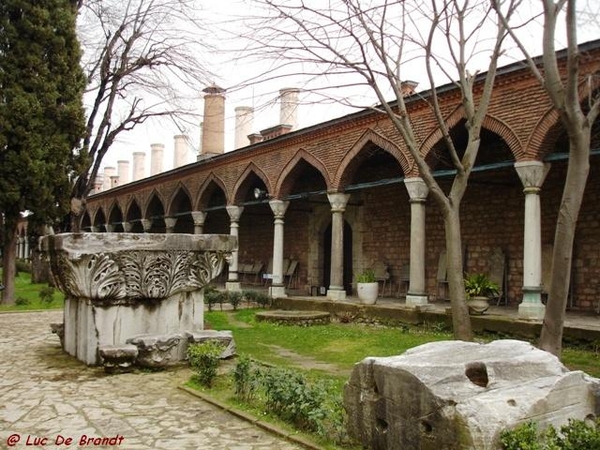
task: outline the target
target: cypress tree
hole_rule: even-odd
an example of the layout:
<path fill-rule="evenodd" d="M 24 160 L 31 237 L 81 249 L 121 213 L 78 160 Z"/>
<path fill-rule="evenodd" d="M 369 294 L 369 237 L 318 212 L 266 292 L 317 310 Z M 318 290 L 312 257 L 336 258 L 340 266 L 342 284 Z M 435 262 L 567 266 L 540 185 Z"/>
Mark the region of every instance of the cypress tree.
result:
<path fill-rule="evenodd" d="M 21 212 L 28 211 L 33 213 L 29 220 L 38 223 L 48 223 L 64 215 L 68 210 L 71 181 L 75 174 L 76 155 L 74 151 L 78 146 L 85 130 L 84 113 L 82 102 L 85 80 L 80 64 L 80 48 L 76 33 L 77 4 L 71 0 L 1 0 L 0 5 L 0 209 L 2 213 L 3 280 L 5 287 L 3 298 L 5 303 L 14 303 L 14 285 L 16 250 L 16 228 Z"/>

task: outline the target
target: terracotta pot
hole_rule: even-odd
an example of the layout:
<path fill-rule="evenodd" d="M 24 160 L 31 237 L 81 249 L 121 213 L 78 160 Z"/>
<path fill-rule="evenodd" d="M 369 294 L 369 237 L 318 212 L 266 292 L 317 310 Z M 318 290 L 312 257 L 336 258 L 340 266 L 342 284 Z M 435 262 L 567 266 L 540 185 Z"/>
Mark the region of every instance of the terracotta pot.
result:
<path fill-rule="evenodd" d="M 371 304 L 369 305 L 375 304 L 378 296 L 378 290 L 379 284 L 376 282 L 369 283 L 357 283 L 357 292 L 359 298 L 363 304 Z"/>

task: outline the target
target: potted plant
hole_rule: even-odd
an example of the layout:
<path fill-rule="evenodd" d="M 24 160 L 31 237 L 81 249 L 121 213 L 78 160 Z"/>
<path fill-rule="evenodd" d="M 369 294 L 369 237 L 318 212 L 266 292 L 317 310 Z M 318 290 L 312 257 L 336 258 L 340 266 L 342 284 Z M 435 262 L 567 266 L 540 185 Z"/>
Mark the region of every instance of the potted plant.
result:
<path fill-rule="evenodd" d="M 356 276 L 357 288 L 357 292 L 358 296 L 362 303 L 367 304 L 375 304 L 378 296 L 378 289 L 379 285 L 375 277 L 375 273 L 373 269 L 368 268 Z"/>
<path fill-rule="evenodd" d="M 483 314 L 489 307 L 489 298 L 492 297 L 497 296 L 499 292 L 499 288 L 497 284 L 491 281 L 487 275 L 482 273 L 474 273 L 466 276 L 464 280 L 465 287 L 465 291 L 468 297 L 467 303 L 471 314 Z"/>

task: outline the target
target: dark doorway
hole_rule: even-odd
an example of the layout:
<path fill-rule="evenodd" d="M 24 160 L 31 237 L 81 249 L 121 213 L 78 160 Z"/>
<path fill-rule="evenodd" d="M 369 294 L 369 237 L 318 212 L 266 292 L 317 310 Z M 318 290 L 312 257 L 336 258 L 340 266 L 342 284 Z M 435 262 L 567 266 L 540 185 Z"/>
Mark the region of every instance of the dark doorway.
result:
<path fill-rule="evenodd" d="M 343 262 L 343 285 L 347 295 L 352 295 L 352 280 L 353 276 L 352 261 L 352 229 L 348 222 L 344 220 Z M 332 229 L 332 225 L 330 222 L 324 233 L 324 241 L 323 249 L 324 253 L 323 284 L 328 289 L 330 285 L 331 257 Z"/>

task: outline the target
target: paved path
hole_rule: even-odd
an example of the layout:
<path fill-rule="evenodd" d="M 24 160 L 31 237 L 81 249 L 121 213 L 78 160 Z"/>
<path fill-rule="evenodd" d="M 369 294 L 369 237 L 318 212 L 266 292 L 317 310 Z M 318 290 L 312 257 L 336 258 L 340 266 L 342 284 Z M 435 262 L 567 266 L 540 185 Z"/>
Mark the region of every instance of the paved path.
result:
<path fill-rule="evenodd" d="M 300 448 L 214 407 L 176 388 L 190 376 L 187 369 L 155 373 L 133 373 L 108 376 L 100 369 L 89 368 L 62 352 L 57 337 L 50 332 L 50 322 L 62 322 L 62 310 L 49 312 L 0 314 L 0 448 L 33 449 L 95 448 L 112 449 L 167 449 L 172 450 L 195 449 L 244 450 L 266 449 L 291 450 Z M 93 438 L 107 438 L 104 446 Z M 9 439 L 20 441 L 10 448 Z M 68 437 L 72 439 L 71 445 L 66 445 Z"/>

